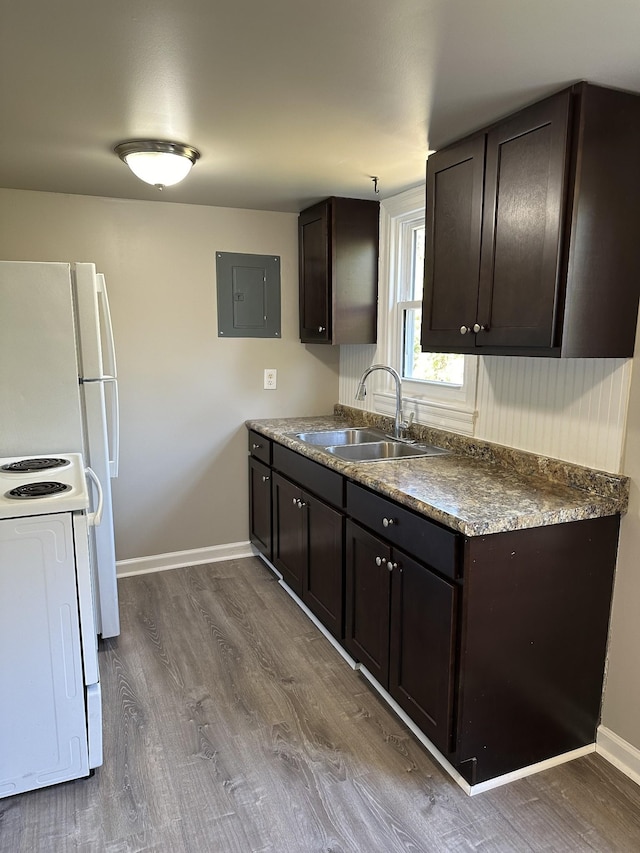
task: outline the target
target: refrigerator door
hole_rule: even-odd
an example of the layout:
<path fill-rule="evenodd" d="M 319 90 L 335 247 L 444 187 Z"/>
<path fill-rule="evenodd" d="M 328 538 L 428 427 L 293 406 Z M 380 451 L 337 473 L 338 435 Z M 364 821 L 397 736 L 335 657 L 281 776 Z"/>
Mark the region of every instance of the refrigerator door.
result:
<path fill-rule="evenodd" d="M 44 452 L 83 452 L 83 438 L 75 339 L 72 288 L 69 264 L 0 261 L 0 394 L 3 402 L 0 408 L 0 456 L 38 455 Z"/>
<path fill-rule="evenodd" d="M 90 531 L 95 585 L 98 601 L 96 618 L 99 632 L 103 638 L 116 636 L 120 633 L 111 488 L 110 481 L 113 470 L 117 471 L 118 425 L 117 389 L 115 376 L 105 372 L 105 364 L 115 371 L 115 357 L 104 277 L 96 273 L 95 264 L 77 263 L 74 270 L 75 291 L 76 328 L 80 377 L 81 400 L 83 407 L 85 462 L 93 469 L 102 486 L 104 503 L 102 523 Z M 108 389 L 112 400 L 111 425 L 106 402 Z"/>
<path fill-rule="evenodd" d="M 85 458 L 101 482 L 103 494 L 102 522 L 89 530 L 92 562 L 94 569 L 94 586 L 97 593 L 97 608 L 96 617 L 98 633 L 104 638 L 116 636 L 120 633 L 116 565 L 111 486 L 109 471 L 109 458 L 107 442 L 105 396 L 103 382 L 84 382 L 81 386 L 81 390 L 86 428 L 85 437 Z M 95 509 L 95 497 L 92 509 Z"/>

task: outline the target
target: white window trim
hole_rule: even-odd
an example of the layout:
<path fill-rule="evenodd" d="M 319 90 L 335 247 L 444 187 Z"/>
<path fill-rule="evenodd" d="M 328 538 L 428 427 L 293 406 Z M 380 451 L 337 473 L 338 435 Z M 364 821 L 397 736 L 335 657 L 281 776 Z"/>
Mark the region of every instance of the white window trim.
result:
<path fill-rule="evenodd" d="M 424 219 L 425 199 L 425 186 L 421 185 L 381 202 L 380 235 L 380 288 L 378 306 L 378 354 L 382 361 L 392 366 L 401 374 L 402 368 L 402 312 L 397 308 L 396 293 L 399 282 L 410 260 L 407 252 L 403 258 L 398 251 L 403 230 L 419 218 Z M 478 356 L 465 356 L 464 382 L 462 387 L 405 379 L 402 384 L 404 417 L 414 412 L 414 420 L 421 424 L 473 435 L 476 416 L 476 394 L 478 363 Z M 390 381 L 384 380 L 384 390 L 374 391 L 375 411 L 392 416 L 395 412 L 395 398 Z"/>

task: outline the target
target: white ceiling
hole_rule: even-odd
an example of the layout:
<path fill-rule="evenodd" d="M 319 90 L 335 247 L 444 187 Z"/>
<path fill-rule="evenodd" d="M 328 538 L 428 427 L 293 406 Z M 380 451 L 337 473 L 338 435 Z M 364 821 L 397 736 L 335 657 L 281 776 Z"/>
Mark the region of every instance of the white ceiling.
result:
<path fill-rule="evenodd" d="M 427 152 L 518 107 L 580 79 L 640 91 L 640 0 L 252 0 L 0 0 L 0 187 L 296 212 L 326 195 L 374 197 L 371 176 L 378 175 L 381 199 L 422 181 Z M 184 183 L 160 193 L 136 179 L 111 151 L 115 143 L 137 137 L 177 140 L 198 147 L 202 156 Z"/>

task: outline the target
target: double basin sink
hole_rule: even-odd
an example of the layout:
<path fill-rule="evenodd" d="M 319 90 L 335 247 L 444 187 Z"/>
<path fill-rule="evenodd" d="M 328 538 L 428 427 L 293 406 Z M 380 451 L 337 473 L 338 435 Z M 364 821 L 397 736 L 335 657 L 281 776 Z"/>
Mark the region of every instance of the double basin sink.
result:
<path fill-rule="evenodd" d="M 308 444 L 313 445 L 334 456 L 348 462 L 366 462 L 392 460 L 442 455 L 449 452 L 433 445 L 419 444 L 391 437 L 379 430 L 368 428 L 344 428 L 335 430 L 324 430 L 294 433 L 293 437 Z"/>

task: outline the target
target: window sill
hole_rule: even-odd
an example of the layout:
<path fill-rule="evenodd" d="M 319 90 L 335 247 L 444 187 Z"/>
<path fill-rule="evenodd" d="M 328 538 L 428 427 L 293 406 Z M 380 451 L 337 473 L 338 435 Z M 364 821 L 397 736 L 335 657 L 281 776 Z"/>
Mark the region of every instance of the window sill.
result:
<path fill-rule="evenodd" d="M 403 395 L 402 401 L 403 411 L 405 419 L 412 411 L 414 415 L 414 421 L 422 425 L 441 429 L 473 437 L 477 411 L 472 407 L 430 401 L 410 396 Z M 375 392 L 373 397 L 376 413 L 395 417 L 395 396 L 389 393 Z"/>

